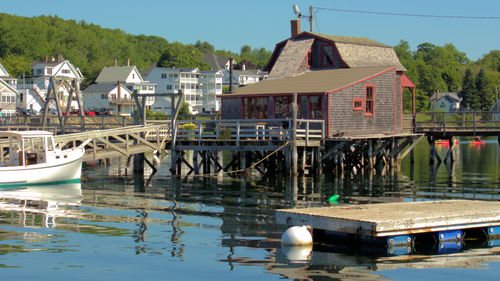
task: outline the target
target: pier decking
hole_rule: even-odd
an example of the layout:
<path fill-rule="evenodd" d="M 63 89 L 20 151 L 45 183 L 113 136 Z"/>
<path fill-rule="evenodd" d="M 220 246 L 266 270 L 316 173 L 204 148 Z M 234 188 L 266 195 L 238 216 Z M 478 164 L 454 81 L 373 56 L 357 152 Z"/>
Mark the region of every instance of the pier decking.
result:
<path fill-rule="evenodd" d="M 315 229 L 319 229 L 327 231 L 371 237 L 383 237 L 445 231 L 478 228 L 490 228 L 497 229 L 500 224 L 500 202 L 465 200 L 447 200 L 443 201 L 405 202 L 358 205 L 343 205 L 328 207 L 277 210 L 276 217 L 278 223 L 290 225 L 308 225 Z"/>

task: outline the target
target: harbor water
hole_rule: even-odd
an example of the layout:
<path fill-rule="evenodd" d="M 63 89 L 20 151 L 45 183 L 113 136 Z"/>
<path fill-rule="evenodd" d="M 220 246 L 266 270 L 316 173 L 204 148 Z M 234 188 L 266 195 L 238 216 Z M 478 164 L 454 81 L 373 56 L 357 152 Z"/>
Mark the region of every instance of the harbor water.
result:
<path fill-rule="evenodd" d="M 423 140 L 415 149 L 415 162 L 412 167 L 408 157 L 402 161 L 400 170 L 385 170 L 373 175 L 365 173 L 339 178 L 325 172 L 322 176 L 290 178 L 279 175 L 260 176 L 256 174 L 248 179 L 226 175 L 214 177 L 170 177 L 168 158 L 152 160 L 161 163 L 159 171 L 151 178 L 147 172 L 144 180 L 133 175 L 123 159 L 113 159 L 100 163 L 88 163 L 84 165 L 81 183 L 0 189 L 0 262 L 2 278 L 6 280 L 31 280 L 35 279 L 74 280 L 320 280 L 498 280 L 500 273 L 500 242 L 495 240 L 474 241 L 465 240 L 450 247 L 431 242 L 424 250 L 416 250 L 411 247 L 390 250 L 383 248 L 360 247 L 349 245 L 316 245 L 312 247 L 282 247 L 280 239 L 287 226 L 276 224 L 274 210 L 283 208 L 353 204 L 373 204 L 384 202 L 454 199 L 500 200 L 500 146 L 495 138 L 480 144 L 476 144 L 463 140 L 458 144 L 455 163 L 429 166 L 429 145 Z M 444 157 L 447 147 L 440 145 L 437 151 Z M 335 195 L 339 198 L 333 202 L 328 199 Z"/>

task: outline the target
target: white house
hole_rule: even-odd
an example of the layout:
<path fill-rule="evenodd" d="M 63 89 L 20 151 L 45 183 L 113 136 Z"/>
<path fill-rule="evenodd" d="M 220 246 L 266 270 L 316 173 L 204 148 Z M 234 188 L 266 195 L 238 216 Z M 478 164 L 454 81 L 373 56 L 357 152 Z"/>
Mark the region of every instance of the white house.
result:
<path fill-rule="evenodd" d="M 431 111 L 442 111 L 449 112 L 456 111 L 460 110 L 460 104 L 462 99 L 459 97 L 459 93 L 457 92 L 446 92 L 440 93 L 439 90 L 433 94 L 430 99 Z"/>
<path fill-rule="evenodd" d="M 16 114 L 16 101 L 18 94 L 16 88 L 17 79 L 10 77 L 9 73 L 5 69 L 0 63 L 0 107 L 2 112 L 2 116 L 12 116 Z"/>
<path fill-rule="evenodd" d="M 496 102 L 492 107 L 493 120 L 498 121 L 500 121 L 500 99 L 496 101 Z"/>
<path fill-rule="evenodd" d="M 118 97 L 118 89 L 125 87 L 131 93 L 137 91 L 139 95 L 146 94 L 154 94 L 157 84 L 144 80 L 135 66 L 113 66 L 109 67 L 104 67 L 96 79 L 95 84 L 114 84 L 116 87 L 119 83 L 121 87 L 117 87 L 116 97 L 113 99 L 113 93 L 108 92 L 108 96 L 109 106 L 100 108 L 110 108 L 123 115 L 130 115 L 135 109 L 135 100 L 129 96 L 125 92 L 123 96 Z M 153 97 L 146 97 L 146 107 L 149 108 L 153 105 L 155 98 Z M 87 104 L 84 102 L 84 108 L 89 109 L 99 109 L 96 103 Z M 90 94 L 90 92 L 85 88 L 84 95 Z M 101 87 L 95 86 L 95 88 L 91 88 L 92 92 Z M 91 99 L 93 99 L 84 97 L 84 101 Z M 122 92 L 120 89 L 120 95 Z"/>
<path fill-rule="evenodd" d="M 201 71 L 197 68 L 171 68 L 153 67 L 143 72 L 147 79 L 157 84 L 156 93 L 178 93 L 181 89 L 184 94 L 184 99 L 189 105 L 191 112 L 216 111 L 220 109 L 220 102 L 218 102 L 216 96 L 222 93 L 222 89 L 223 71 L 219 70 L 215 71 Z M 152 110 L 170 113 L 171 111 L 170 98 L 158 98 L 152 108 Z"/>
<path fill-rule="evenodd" d="M 19 97 L 18 106 L 25 109 L 32 109 L 39 112 L 45 106 L 47 93 L 48 91 L 50 78 L 56 78 L 76 79 L 78 87 L 83 80 L 83 76 L 79 69 L 77 68 L 67 60 L 63 60 L 59 55 L 56 60 L 53 56 L 49 61 L 46 57 L 45 61 L 32 63 L 32 76 L 23 79 L 22 84 L 18 84 Z M 55 90 L 60 93 L 62 98 L 60 106 L 65 106 L 69 95 L 69 91 L 66 87 L 62 86 Z M 78 107 L 76 99 L 73 100 L 70 106 L 73 110 Z"/>
<path fill-rule="evenodd" d="M 191 111 L 196 110 L 200 111 L 203 107 L 202 100 L 202 91 L 199 84 L 199 76 L 200 76 L 198 68 L 171 68 L 153 67 L 143 72 L 147 79 L 157 84 L 156 93 L 178 93 L 181 89 L 184 94 L 184 99 L 189 105 Z M 155 111 L 159 111 L 169 113 L 171 112 L 170 98 L 159 98 L 151 108 Z"/>
<path fill-rule="evenodd" d="M 120 82 L 104 82 L 102 83 L 94 83 L 82 91 L 83 102 L 85 110 L 90 110 L 113 109 L 117 113 L 123 115 L 131 115 L 135 107 L 136 103 L 132 95 L 132 91 Z"/>
<path fill-rule="evenodd" d="M 220 70 L 216 71 L 202 71 L 200 74 L 200 87 L 202 90 L 202 110 L 213 112 L 220 110 L 220 99 L 217 98 L 217 95 L 223 94 L 222 93 L 223 71 Z"/>

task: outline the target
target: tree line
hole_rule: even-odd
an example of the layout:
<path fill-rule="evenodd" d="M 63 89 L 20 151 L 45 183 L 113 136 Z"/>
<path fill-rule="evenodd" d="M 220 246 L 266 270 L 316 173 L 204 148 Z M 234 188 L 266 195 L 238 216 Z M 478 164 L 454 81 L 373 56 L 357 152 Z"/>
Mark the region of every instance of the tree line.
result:
<path fill-rule="evenodd" d="M 463 110 L 489 111 L 495 102 L 497 87 L 500 83 L 500 51 L 496 50 L 491 51 L 475 62 L 468 59 L 465 53 L 457 50 L 453 44 L 449 43 L 442 46 L 438 46 L 428 43 L 423 43 L 417 46 L 416 51 L 411 51 L 408 42 L 401 40 L 394 48 L 401 62 L 408 69 L 407 76 L 415 83 L 416 111 L 425 111 L 429 110 L 429 99 L 436 91 L 445 92 L 459 92 L 459 96 L 463 99 L 461 105 Z M 404 98 L 404 109 L 408 112 L 411 107 L 411 98 Z M 412 95 L 408 91 L 405 95 Z"/>
<path fill-rule="evenodd" d="M 20 77 L 24 74 L 29 74 L 31 70 L 31 62 L 36 61 L 42 61 L 46 57 L 61 55 L 67 59 L 81 70 L 85 78 L 83 87 L 92 83 L 98 75 L 104 66 L 109 66 L 114 64 L 115 59 L 123 66 L 128 59 L 141 71 L 154 65 L 165 67 L 197 67 L 203 70 L 207 70 L 211 67 L 203 62 L 204 52 L 213 52 L 220 56 L 233 57 L 237 61 L 245 60 L 263 69 L 272 52 L 263 48 L 253 49 L 246 45 L 242 46 L 240 54 L 224 50 L 215 50 L 213 46 L 207 42 L 198 41 L 194 44 L 184 44 L 177 42 L 169 42 L 165 39 L 157 36 L 132 35 L 118 29 L 103 28 L 98 25 L 85 23 L 85 21 L 65 20 L 55 16 L 24 17 L 0 13 L 0 57 L 2 64 L 13 77 Z"/>
<path fill-rule="evenodd" d="M 203 53 L 213 53 L 221 57 L 233 57 L 237 63 L 243 61 L 263 69 L 273 52 L 264 48 L 252 48 L 248 45 L 242 46 L 239 53 L 223 50 L 215 50 L 211 43 L 198 41 L 193 44 L 184 44 L 177 42 L 170 42 L 158 36 L 132 35 L 118 29 L 103 28 L 94 24 L 89 24 L 84 21 L 66 20 L 53 16 L 24 17 L 0 13 L 0 58 L 2 63 L 12 76 L 17 77 L 30 73 L 32 61 L 41 61 L 47 56 L 61 55 L 80 69 L 85 77 L 83 88 L 92 83 L 104 66 L 113 65 L 115 59 L 123 66 L 128 58 L 140 71 L 155 65 L 162 67 L 196 67 L 202 70 L 207 70 L 211 67 L 203 61 Z M 472 110 L 489 110 L 495 99 L 495 87 L 500 84 L 500 50 L 494 50 L 475 61 L 469 60 L 464 52 L 459 51 L 452 43 L 439 46 L 428 43 L 419 44 L 414 52 L 406 41 L 401 40 L 394 48 L 401 62 L 408 70 L 407 75 L 416 85 L 416 111 L 429 111 L 429 98 L 438 90 L 442 92 L 460 92 L 464 108 Z M 404 106 L 407 111 L 411 108 L 411 98 L 404 99 Z M 407 90 L 404 95 L 412 96 Z"/>

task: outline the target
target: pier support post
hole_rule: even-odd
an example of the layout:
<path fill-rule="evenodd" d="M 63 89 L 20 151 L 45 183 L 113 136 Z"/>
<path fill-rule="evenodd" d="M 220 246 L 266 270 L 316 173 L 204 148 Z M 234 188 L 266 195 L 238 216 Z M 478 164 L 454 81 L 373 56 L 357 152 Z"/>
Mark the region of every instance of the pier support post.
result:
<path fill-rule="evenodd" d="M 295 176 L 298 174 L 298 169 L 297 164 L 298 166 L 297 140 L 297 115 L 298 111 L 297 98 L 297 93 L 293 93 L 292 114 L 292 147 L 291 158 L 292 164 L 291 162 L 292 170 L 292 175 Z"/>
<path fill-rule="evenodd" d="M 139 174 L 144 175 L 144 153 L 134 154 L 134 166 L 133 168 L 134 174 Z"/>

